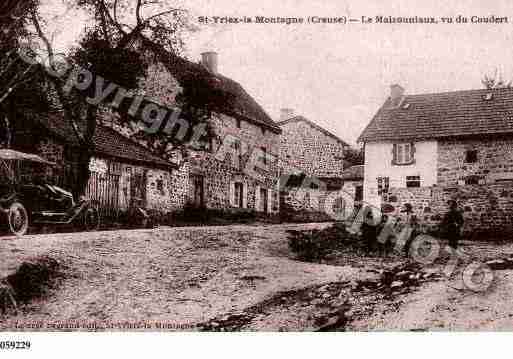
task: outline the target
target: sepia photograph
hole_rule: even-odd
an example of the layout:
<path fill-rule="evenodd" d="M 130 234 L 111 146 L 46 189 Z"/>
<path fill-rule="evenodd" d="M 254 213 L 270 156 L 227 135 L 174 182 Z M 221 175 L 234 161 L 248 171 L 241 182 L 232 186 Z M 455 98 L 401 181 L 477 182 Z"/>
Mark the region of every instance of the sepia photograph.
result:
<path fill-rule="evenodd" d="M 308 340 L 343 332 L 332 338 L 342 343 L 374 333 L 392 332 L 403 338 L 427 338 L 427 333 L 511 332 L 513 326 L 513 4 L 506 0 L 474 1 L 282 0 L 0 0 L 0 353 L 35 351 L 40 333 L 51 338 L 72 334 L 78 343 L 89 335 L 116 335 L 131 343 L 134 334 L 194 335 L 189 343 L 195 347 L 205 332 L 229 338 L 236 333 L 274 333 L 309 333 Z"/>

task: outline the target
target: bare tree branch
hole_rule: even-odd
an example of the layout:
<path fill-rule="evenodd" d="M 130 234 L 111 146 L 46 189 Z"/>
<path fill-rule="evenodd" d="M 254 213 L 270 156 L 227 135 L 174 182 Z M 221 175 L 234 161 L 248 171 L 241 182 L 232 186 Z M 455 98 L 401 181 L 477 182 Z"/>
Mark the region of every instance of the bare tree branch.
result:
<path fill-rule="evenodd" d="M 137 0 L 136 11 L 136 18 L 137 24 L 138 26 L 142 24 L 143 23 L 141 14 L 142 0 Z"/>
<path fill-rule="evenodd" d="M 74 119 L 75 117 L 66 98 L 64 91 L 60 84 L 57 80 L 50 76 L 49 79 L 53 84 L 59 97 L 59 100 L 63 106 L 64 114 L 65 112 L 66 119 L 70 121 L 74 132 L 78 139 L 81 144 L 85 144 L 86 140 L 80 130 L 78 125 Z M 38 35 L 44 43 L 49 57 L 49 65 L 55 72 L 55 64 L 54 51 L 49 40 L 42 30 L 36 13 L 33 10 L 32 15 L 32 21 Z"/>
<path fill-rule="evenodd" d="M 145 23 L 149 23 L 152 20 L 158 17 L 160 17 L 167 14 L 179 12 L 186 12 L 188 11 L 184 9 L 174 8 L 176 9 L 172 9 L 161 12 L 151 16 L 143 22 Z"/>

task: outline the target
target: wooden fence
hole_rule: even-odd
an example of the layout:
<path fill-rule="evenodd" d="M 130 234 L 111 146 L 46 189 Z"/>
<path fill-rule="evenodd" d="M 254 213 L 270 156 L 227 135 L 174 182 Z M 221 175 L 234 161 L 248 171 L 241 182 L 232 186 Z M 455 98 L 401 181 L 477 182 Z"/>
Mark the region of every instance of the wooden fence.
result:
<path fill-rule="evenodd" d="M 91 172 L 86 192 L 86 196 L 90 199 L 94 201 L 99 205 L 101 216 L 105 218 L 111 218 L 116 217 L 119 213 L 119 200 L 120 174 L 110 174 L 112 173 L 103 174 Z"/>

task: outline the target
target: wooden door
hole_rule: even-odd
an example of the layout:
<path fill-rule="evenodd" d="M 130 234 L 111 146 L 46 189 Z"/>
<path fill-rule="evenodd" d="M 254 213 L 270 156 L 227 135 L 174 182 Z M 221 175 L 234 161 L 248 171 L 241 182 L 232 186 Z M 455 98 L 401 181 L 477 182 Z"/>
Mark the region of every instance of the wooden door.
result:
<path fill-rule="evenodd" d="M 267 189 L 263 188 L 261 188 L 260 191 L 260 198 L 262 211 L 265 213 L 268 213 L 268 200 Z"/>
<path fill-rule="evenodd" d="M 202 176 L 194 176 L 193 179 L 193 202 L 195 207 L 203 207 L 204 205 L 204 177 Z"/>
<path fill-rule="evenodd" d="M 235 198 L 235 205 L 239 208 L 243 208 L 243 194 L 244 196 L 243 189 L 243 184 L 239 182 L 236 182 L 235 185 L 235 194 L 234 192 Z"/>

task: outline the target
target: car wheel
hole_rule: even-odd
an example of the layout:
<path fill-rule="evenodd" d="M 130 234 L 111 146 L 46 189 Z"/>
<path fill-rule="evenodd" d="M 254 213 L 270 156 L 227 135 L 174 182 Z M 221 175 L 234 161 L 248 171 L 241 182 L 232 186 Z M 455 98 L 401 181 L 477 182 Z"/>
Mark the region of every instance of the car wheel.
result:
<path fill-rule="evenodd" d="M 84 213 L 84 226 L 86 231 L 93 231 L 98 230 L 98 229 L 100 225 L 100 217 L 98 209 L 96 207 L 90 206 Z"/>
<path fill-rule="evenodd" d="M 13 234 L 17 236 L 22 236 L 27 233 L 29 226 L 29 218 L 28 213 L 25 207 L 19 202 L 13 202 L 10 206 L 7 212 L 8 219 L 8 223 L 9 231 Z"/>

